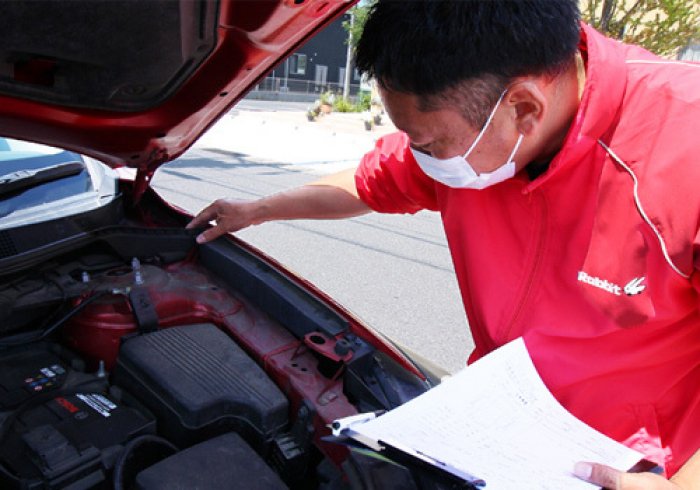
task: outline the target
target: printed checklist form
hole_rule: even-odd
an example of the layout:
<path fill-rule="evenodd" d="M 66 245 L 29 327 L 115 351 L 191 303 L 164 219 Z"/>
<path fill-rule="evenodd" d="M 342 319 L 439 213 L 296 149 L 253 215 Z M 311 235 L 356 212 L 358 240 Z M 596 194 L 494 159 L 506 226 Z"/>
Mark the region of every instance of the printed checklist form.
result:
<path fill-rule="evenodd" d="M 436 387 L 401 406 L 380 416 L 363 418 L 356 416 L 336 421 L 334 433 L 346 435 L 380 452 L 387 446 L 442 469 L 467 481 L 490 490 L 534 489 L 541 490 L 579 489 L 592 490 L 595 486 L 577 479 L 572 473 L 575 463 L 581 461 L 598 462 L 626 471 L 642 459 L 643 455 L 607 437 L 579 420 L 563 408 L 548 390 L 539 376 L 530 358 L 523 340 L 517 339 L 465 368 Z"/>

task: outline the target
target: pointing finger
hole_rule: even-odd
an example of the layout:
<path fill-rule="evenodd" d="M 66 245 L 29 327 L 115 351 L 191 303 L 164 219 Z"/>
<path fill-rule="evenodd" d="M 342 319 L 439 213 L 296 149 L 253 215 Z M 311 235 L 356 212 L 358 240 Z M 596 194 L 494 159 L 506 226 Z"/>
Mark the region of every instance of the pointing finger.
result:
<path fill-rule="evenodd" d="M 212 204 L 201 211 L 187 224 L 186 228 L 189 229 L 204 225 L 216 217 L 218 213 Z"/>
<path fill-rule="evenodd" d="M 199 235 L 198 235 L 196 239 L 197 243 L 201 244 L 209 242 L 227 233 L 227 231 L 222 225 L 218 225 L 208 229 L 204 231 Z"/>

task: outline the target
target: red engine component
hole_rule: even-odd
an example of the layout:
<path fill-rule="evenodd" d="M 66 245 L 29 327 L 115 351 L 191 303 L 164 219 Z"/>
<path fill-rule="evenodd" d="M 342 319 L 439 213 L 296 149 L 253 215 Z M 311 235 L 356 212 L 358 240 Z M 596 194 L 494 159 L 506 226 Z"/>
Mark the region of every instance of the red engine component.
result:
<path fill-rule="evenodd" d="M 83 356 L 92 368 L 96 369 L 100 361 L 104 361 L 105 366 L 109 371 L 115 364 L 121 337 L 137 332 L 137 324 L 126 291 L 136 283 L 136 273 L 148 293 L 157 313 L 160 328 L 206 322 L 221 324 L 222 318 L 235 313 L 242 308 L 242 304 L 226 291 L 211 284 L 211 278 L 205 276 L 189 265 L 181 265 L 171 270 L 155 266 L 142 265 L 137 273 L 130 267 L 115 269 L 92 279 L 96 289 L 114 290 L 114 294 L 105 296 L 89 305 L 63 328 L 64 341 Z"/>

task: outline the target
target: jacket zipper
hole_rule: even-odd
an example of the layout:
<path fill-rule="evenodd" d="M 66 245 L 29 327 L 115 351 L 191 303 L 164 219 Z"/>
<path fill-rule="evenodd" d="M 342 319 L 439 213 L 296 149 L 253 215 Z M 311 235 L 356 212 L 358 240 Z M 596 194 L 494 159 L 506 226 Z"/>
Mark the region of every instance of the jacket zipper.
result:
<path fill-rule="evenodd" d="M 538 197 L 540 207 L 539 212 L 539 221 L 536 225 L 537 240 L 535 245 L 534 254 L 534 262 L 528 274 L 527 282 L 519 299 L 511 320 L 500 330 L 500 334 L 497 338 L 497 345 L 502 345 L 511 339 L 511 333 L 520 320 L 525 308 L 531 297 L 536 280 L 539 276 L 540 270 L 544 261 L 544 250 L 547 240 L 547 225 L 548 211 L 545 197 L 542 192 L 535 191 L 528 193 L 530 197 Z"/>

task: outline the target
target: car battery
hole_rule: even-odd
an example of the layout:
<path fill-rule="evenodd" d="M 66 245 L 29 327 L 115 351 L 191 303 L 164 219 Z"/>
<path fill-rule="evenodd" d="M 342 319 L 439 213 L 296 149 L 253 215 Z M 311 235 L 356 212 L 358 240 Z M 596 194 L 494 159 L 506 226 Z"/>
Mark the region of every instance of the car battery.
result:
<path fill-rule="evenodd" d="M 169 440 L 182 447 L 191 445 L 227 431 L 236 431 L 255 449 L 264 454 L 274 436 L 286 427 L 288 420 L 288 400 L 260 367 L 228 336 L 211 323 L 175 327 L 129 338 L 122 344 L 114 373 L 114 383 L 135 397 L 157 416 L 160 433 Z"/>
<path fill-rule="evenodd" d="M 0 412 L 12 409 L 34 396 L 59 389 L 65 382 L 69 371 L 71 371 L 76 367 L 81 368 L 83 363 L 67 351 L 54 344 L 46 343 L 38 343 L 30 345 L 19 347 L 0 352 Z"/>
<path fill-rule="evenodd" d="M 105 393 L 91 391 L 101 384 L 96 376 L 73 371 L 69 362 L 45 345 L 39 345 L 0 354 L 0 386 L 3 395 L 0 399 L 4 410 L 0 415 L 0 460 L 3 470 L 0 474 L 0 488 L 56 488 L 87 489 L 104 482 L 126 443 L 139 435 L 155 433 L 155 422 L 148 416 L 113 399 Z"/>

